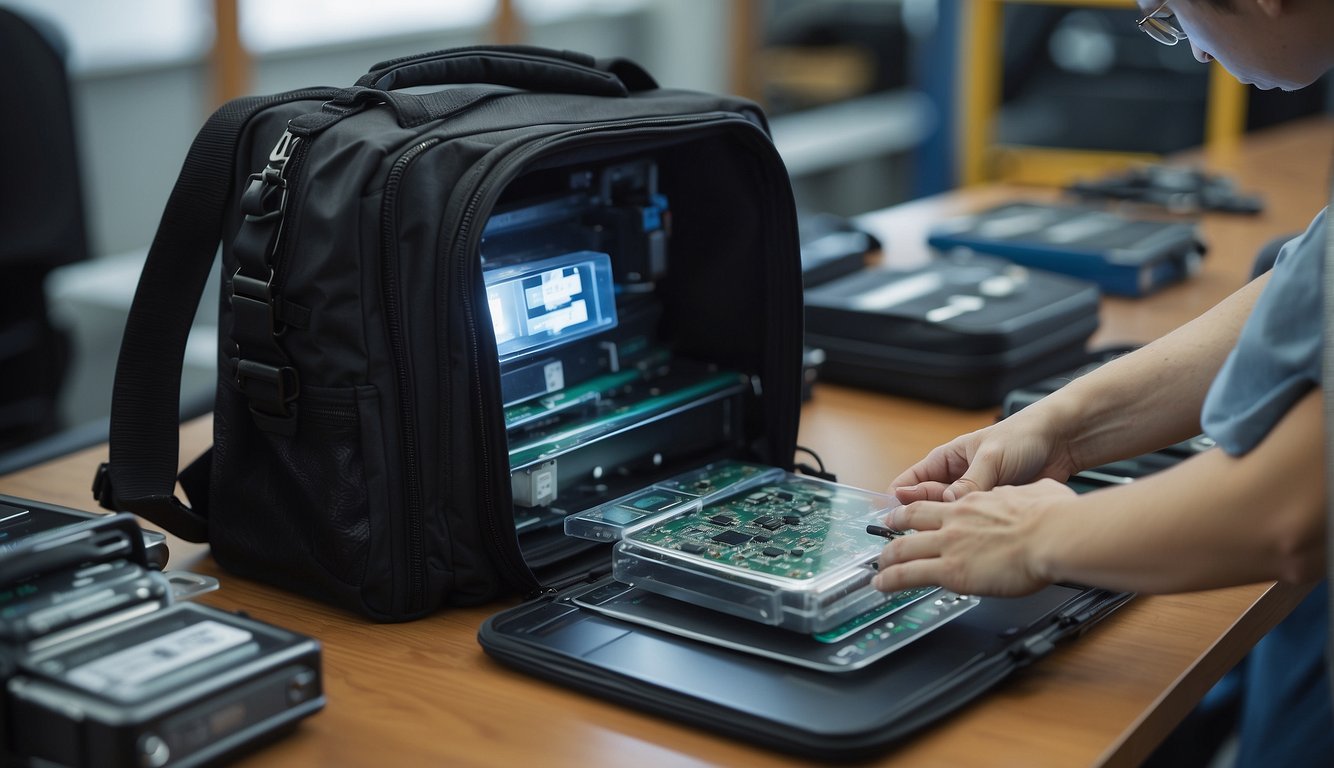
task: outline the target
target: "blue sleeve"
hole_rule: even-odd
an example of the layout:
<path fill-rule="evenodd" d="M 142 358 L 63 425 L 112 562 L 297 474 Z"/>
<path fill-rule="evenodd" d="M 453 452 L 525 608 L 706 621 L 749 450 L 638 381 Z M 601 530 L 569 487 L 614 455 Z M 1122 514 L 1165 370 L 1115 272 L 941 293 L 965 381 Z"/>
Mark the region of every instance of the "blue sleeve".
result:
<path fill-rule="evenodd" d="M 1204 431 L 1231 455 L 1242 455 L 1256 446 L 1297 400 L 1320 384 L 1323 311 L 1322 286 L 1326 211 L 1320 211 L 1304 234 L 1283 245 L 1268 282 L 1245 324 L 1236 345 L 1211 386 L 1203 407 L 1201 420 Z"/>

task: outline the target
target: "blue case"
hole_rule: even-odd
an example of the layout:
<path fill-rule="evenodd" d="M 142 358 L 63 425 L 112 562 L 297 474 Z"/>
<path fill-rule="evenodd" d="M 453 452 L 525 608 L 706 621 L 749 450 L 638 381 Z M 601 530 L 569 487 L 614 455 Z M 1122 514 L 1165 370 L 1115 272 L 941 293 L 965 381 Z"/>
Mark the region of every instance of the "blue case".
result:
<path fill-rule="evenodd" d="M 1170 284 L 1183 280 L 1197 272 L 1205 250 L 1193 223 L 1137 219 L 1093 208 L 1035 203 L 1010 203 L 968 216 L 953 219 L 935 227 L 928 236 L 928 245 L 945 253 L 963 249 L 997 256 L 1027 267 L 1061 273 L 1094 282 L 1104 294 L 1142 297 Z"/>

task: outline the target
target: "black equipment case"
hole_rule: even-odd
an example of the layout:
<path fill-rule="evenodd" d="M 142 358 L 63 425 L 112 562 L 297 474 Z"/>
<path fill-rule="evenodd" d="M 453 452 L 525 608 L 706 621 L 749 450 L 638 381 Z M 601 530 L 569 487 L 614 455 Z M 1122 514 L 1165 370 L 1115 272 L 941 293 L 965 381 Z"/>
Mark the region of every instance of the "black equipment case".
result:
<path fill-rule="evenodd" d="M 754 723 L 781 732 L 803 711 L 761 711 L 702 690 L 673 694 L 671 680 L 644 680 L 540 649 L 528 616 L 592 587 L 611 566 L 607 544 L 564 536 L 565 516 L 720 459 L 792 469 L 802 382 L 802 289 L 797 227 L 789 181 L 759 108 L 744 100 L 662 88 L 631 62 L 523 47 L 487 47 L 444 51 L 381 63 L 351 88 L 320 88 L 231 102 L 212 117 L 194 144 L 147 259 L 115 375 L 110 462 L 99 472 L 94 492 L 104 505 L 137 513 L 188 539 L 207 542 L 224 568 L 351 609 L 376 620 L 413 620 L 445 605 L 478 604 L 514 592 L 535 598 L 492 619 L 479 634 L 485 650 L 507 663 L 629 703 L 745 736 Z M 901 701 L 917 713 L 894 728 L 776 739 L 774 747 L 830 754 L 874 749 L 957 707 L 1125 599 L 1055 587 L 1016 615 L 997 603 L 980 635 L 958 626 L 951 650 L 893 682 L 917 691 Z M 178 446 L 175 402 L 187 328 L 219 240 L 224 272 L 213 448 L 179 475 L 191 507 L 173 497 Z M 751 677 L 771 671 L 748 656 L 731 669 Z M 682 640 L 701 659 L 733 652 Z M 866 685 L 828 676 L 831 694 Z M 936 655 L 921 643 L 914 658 Z"/>
<path fill-rule="evenodd" d="M 447 604 L 474 604 L 539 588 L 534 563 L 564 563 L 571 550 L 560 535 L 517 538 L 514 493 L 549 482 L 538 459 L 513 483 L 507 455 L 510 398 L 559 393 L 562 378 L 541 350 L 502 357 L 489 307 L 506 286 L 485 281 L 509 266 L 556 255 L 602 253 L 537 274 L 558 292 L 585 280 L 584 309 L 602 302 L 584 325 L 597 332 L 557 362 L 570 377 L 670 367 L 676 398 L 643 406 L 658 434 L 605 449 L 562 477 L 613 494 L 718 456 L 791 466 L 799 407 L 801 356 L 800 274 L 795 216 L 789 184 L 760 110 L 745 100 L 660 88 L 638 65 L 525 47 L 445 50 L 378 64 L 352 88 L 316 88 L 230 102 L 210 119 L 194 143 L 149 254 L 124 337 L 113 397 L 109 464 L 100 471 L 95 492 L 104 506 L 132 511 L 191 541 L 208 541 L 217 560 L 229 570 L 341 605 L 378 620 L 412 620 Z M 192 506 L 175 499 L 179 367 L 187 329 L 220 240 L 224 273 L 213 447 L 179 477 Z M 608 251 L 616 255 L 620 323 L 609 332 L 607 281 Z M 637 224 L 634 243 L 610 242 L 618 221 Z M 548 335 L 570 334 L 568 311 L 548 318 Z M 674 450 L 646 448 L 665 434 L 682 436 Z M 688 390 L 691 376 L 709 379 L 709 396 Z M 611 420 L 597 426 L 621 439 L 627 424 Z M 401 90 L 426 85 L 453 86 L 422 94 Z M 659 264 L 670 229 L 670 270 Z M 560 437 L 547 432 L 532 453 Z M 674 419 L 682 408 L 699 418 Z M 708 441 L 684 439 L 706 430 Z"/>
<path fill-rule="evenodd" d="M 913 271 L 870 268 L 805 291 L 806 343 L 826 352 L 820 378 L 965 408 L 997 406 L 1008 391 L 1077 366 L 1086 358 L 1085 345 L 1098 326 L 1099 292 L 1091 283 L 1038 270 L 1029 270 L 992 257 L 973 256 L 958 258 L 939 258 Z"/>

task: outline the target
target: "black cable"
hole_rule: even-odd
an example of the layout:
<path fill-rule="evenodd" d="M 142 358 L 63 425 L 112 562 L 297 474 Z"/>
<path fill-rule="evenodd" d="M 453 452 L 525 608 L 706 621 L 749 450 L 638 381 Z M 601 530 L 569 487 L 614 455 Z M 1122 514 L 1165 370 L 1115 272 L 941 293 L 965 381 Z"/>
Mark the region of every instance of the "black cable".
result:
<path fill-rule="evenodd" d="M 824 464 L 820 456 L 810 449 L 799 445 L 795 447 L 797 452 L 809 454 L 815 461 L 819 468 L 800 462 L 795 462 L 795 468 L 803 474 L 815 477 L 832 482 L 837 482 L 836 476 L 832 473 L 825 470 Z"/>

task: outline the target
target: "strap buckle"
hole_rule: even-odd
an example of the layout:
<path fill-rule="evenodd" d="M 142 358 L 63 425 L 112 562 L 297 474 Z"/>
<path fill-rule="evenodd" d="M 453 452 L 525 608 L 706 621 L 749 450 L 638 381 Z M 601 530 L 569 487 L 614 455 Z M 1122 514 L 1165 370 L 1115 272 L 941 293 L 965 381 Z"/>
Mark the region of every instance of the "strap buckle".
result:
<path fill-rule="evenodd" d="M 236 382 L 240 391 L 251 401 L 251 411 L 258 410 L 271 416 L 287 418 L 295 415 L 295 407 L 291 405 L 297 398 L 299 390 L 299 378 L 297 370 L 290 366 L 274 366 L 252 360 L 241 359 L 237 361 Z"/>
<path fill-rule="evenodd" d="M 110 473 L 109 463 L 103 462 L 97 467 L 92 486 L 92 493 L 94 498 L 102 508 L 117 512 Z"/>

